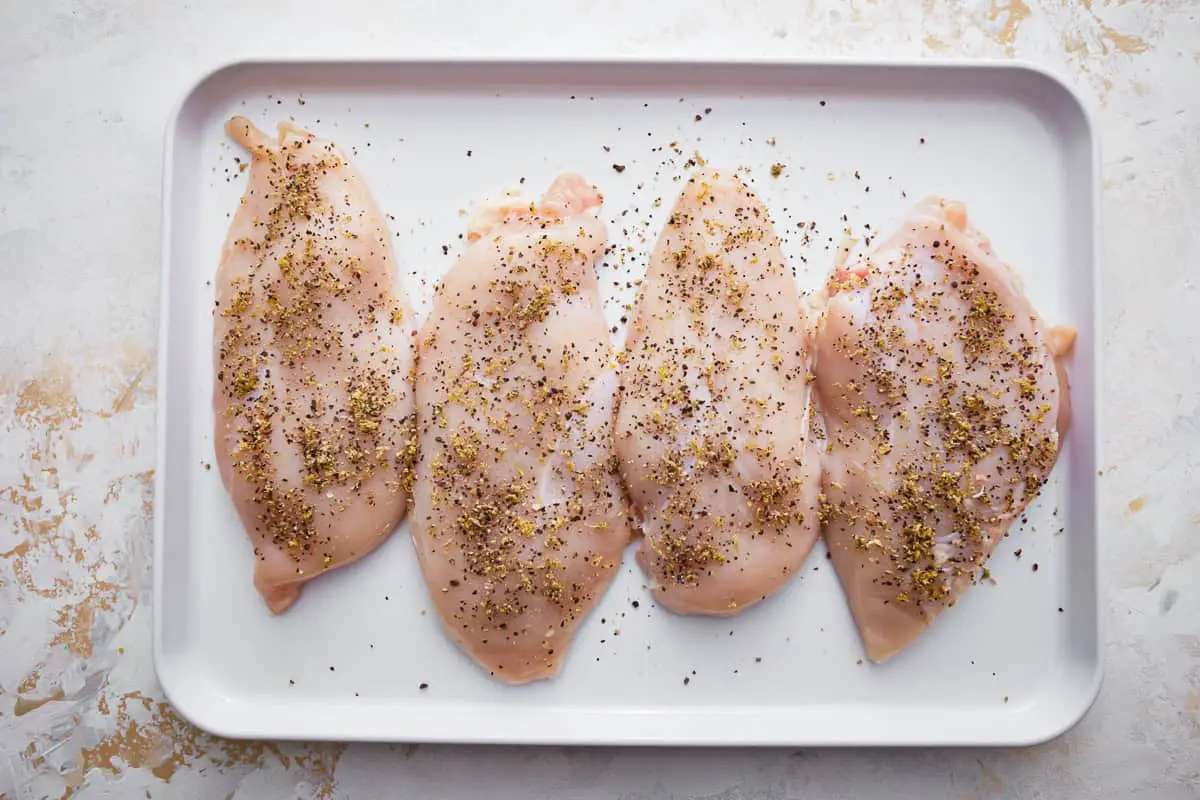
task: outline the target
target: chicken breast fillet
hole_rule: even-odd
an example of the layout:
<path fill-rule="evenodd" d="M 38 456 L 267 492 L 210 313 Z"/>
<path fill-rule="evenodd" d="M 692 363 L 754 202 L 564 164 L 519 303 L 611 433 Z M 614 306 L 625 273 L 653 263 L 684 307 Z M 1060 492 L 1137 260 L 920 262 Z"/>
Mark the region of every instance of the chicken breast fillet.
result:
<path fill-rule="evenodd" d="M 563 175 L 538 202 L 515 200 L 484 210 L 471 224 L 468 248 L 438 287 L 431 314 L 421 331 L 417 379 L 419 450 L 412 533 L 431 597 L 450 637 L 494 677 L 512 684 L 552 677 L 558 671 L 576 628 L 615 577 L 630 536 L 626 506 L 613 460 L 613 417 L 617 379 L 594 267 L 608 236 L 597 214 L 602 198 L 577 175 Z"/>
<path fill-rule="evenodd" d="M 388 232 L 381 214 L 357 171 L 333 144 L 285 123 L 274 140 L 240 117 L 227 122 L 227 134 L 251 154 L 248 188 L 232 221 L 215 282 L 215 440 L 218 469 L 255 549 L 254 584 L 271 610 L 278 613 L 291 606 L 306 581 L 365 556 L 391 533 L 405 514 L 413 451 L 413 340 L 406 326 L 409 308 L 397 292 Z"/>
<path fill-rule="evenodd" d="M 818 337 L 817 391 L 829 438 L 824 472 L 822 516 L 828 546 L 869 657 L 882 662 L 909 644 L 972 583 L 1009 525 L 1036 495 L 1055 465 L 1070 412 L 1064 370 L 1055 359 L 1070 350 L 1074 331 L 1046 328 L 1025 297 L 1018 277 L 994 255 L 988 241 L 968 225 L 964 205 L 933 198 L 918 205 L 900 231 L 868 258 L 836 273 L 830 281 L 827 313 Z"/>
<path fill-rule="evenodd" d="M 731 171 L 705 170 L 690 178 L 652 255 L 626 345 L 617 427 L 621 471 L 645 536 L 638 557 L 662 606 L 681 614 L 733 615 L 774 593 L 801 567 L 818 536 L 819 454 L 810 435 L 810 339 L 796 286 L 765 208 Z"/>

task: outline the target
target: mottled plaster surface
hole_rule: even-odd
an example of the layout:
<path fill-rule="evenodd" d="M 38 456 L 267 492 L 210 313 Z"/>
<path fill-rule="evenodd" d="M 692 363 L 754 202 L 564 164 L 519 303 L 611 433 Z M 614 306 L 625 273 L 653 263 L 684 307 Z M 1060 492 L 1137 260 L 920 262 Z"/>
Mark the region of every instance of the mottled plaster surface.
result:
<path fill-rule="evenodd" d="M 890 2 L 811 0 L 719 2 L 361 2 L 165 3 L 152 0 L 49 0 L 0 6 L 0 797 L 427 798 L 590 798 L 1200 797 L 1200 495 L 1194 490 L 1200 439 L 1200 340 L 1196 221 L 1200 218 L 1200 5 L 1194 2 L 933 0 Z M 248 56 L 515 54 L 746 56 L 1017 57 L 1057 70 L 1076 86 L 1095 115 L 1103 144 L 1103 429 L 1102 518 L 1107 682 L 1093 711 L 1079 726 L 1055 742 L 1023 750 L 831 751 L 662 751 L 233 743 L 202 734 L 176 716 L 162 698 L 151 664 L 150 559 L 162 132 L 168 113 L 192 80 L 219 62 Z"/>

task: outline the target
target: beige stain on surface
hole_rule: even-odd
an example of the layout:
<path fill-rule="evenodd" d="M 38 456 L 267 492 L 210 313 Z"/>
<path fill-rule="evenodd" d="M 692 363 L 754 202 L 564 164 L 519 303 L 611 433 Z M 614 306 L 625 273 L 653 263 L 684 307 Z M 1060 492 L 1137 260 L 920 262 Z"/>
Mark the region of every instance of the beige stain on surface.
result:
<path fill-rule="evenodd" d="M 1031 11 L 1028 5 L 1022 0 L 1010 0 L 1006 4 L 993 0 L 987 18 L 988 22 L 998 22 L 1003 15 L 1004 19 L 1002 27 L 992 37 L 996 42 L 1004 47 L 1007 54 L 1011 56 L 1015 53 L 1015 43 L 1022 22 L 1031 16 Z"/>
<path fill-rule="evenodd" d="M 95 744 L 81 749 L 77 766 L 67 777 L 68 791 L 65 797 L 71 797 L 92 770 L 102 770 L 118 777 L 124 769 L 144 769 L 168 784 L 179 770 L 207 764 L 223 769 L 260 768 L 270 759 L 276 760 L 286 769 L 303 771 L 315 786 L 313 798 L 333 798 L 333 781 L 337 765 L 347 746 L 340 744 L 322 744 L 302 745 L 302 752 L 288 755 L 278 743 L 262 741 L 234 741 L 210 735 L 192 726 L 172 710 L 168 703 L 156 700 L 140 692 L 130 692 L 116 699 L 116 710 L 112 713 L 108 697 L 101 696 L 101 711 L 113 717 L 112 730 Z"/>
<path fill-rule="evenodd" d="M 13 711 L 14 715 L 19 717 L 36 710 L 46 704 L 51 702 L 60 701 L 65 699 L 65 694 L 61 688 L 57 688 L 45 697 L 34 698 L 23 695 L 18 695 L 16 699 Z"/>
<path fill-rule="evenodd" d="M 60 630 L 50 642 L 51 646 L 63 646 L 72 654 L 83 659 L 91 658 L 93 654 L 92 627 L 95 622 L 95 609 L 85 602 L 65 607 L 59 610 L 55 622 Z"/>
<path fill-rule="evenodd" d="M 931 34 L 925 36 L 923 41 L 926 49 L 932 52 L 940 53 L 948 51 L 951 47 L 936 36 Z"/>
<path fill-rule="evenodd" d="M 46 599 L 56 599 L 60 594 L 63 587 L 61 581 L 55 580 L 48 586 L 39 585 L 33 573 L 31 566 L 31 543 L 27 541 L 17 545 L 14 549 L 5 555 L 11 556 L 12 569 L 18 585 L 26 593 Z"/>
<path fill-rule="evenodd" d="M 17 401 L 14 414 L 18 420 L 28 426 L 42 426 L 47 434 L 54 433 L 58 427 L 65 425 L 78 428 L 81 411 L 73 390 L 73 384 L 70 370 L 63 364 L 54 364 L 45 369 L 41 375 L 25 383 L 17 392 Z"/>
<path fill-rule="evenodd" d="M 1061 34 L 1060 41 L 1064 53 L 1081 57 L 1086 57 L 1089 52 L 1086 40 L 1081 35 L 1076 32 L 1065 32 Z"/>
<path fill-rule="evenodd" d="M 1151 48 L 1143 38 L 1133 35 L 1123 34 L 1106 25 L 1101 24 L 1101 29 L 1105 37 L 1116 51 L 1128 55 L 1134 55 L 1146 52 Z"/>
<path fill-rule="evenodd" d="M 1137 496 L 1128 503 L 1124 518 L 1128 519 L 1142 510 L 1146 504 L 1146 499 L 1142 496 Z"/>
<path fill-rule="evenodd" d="M 154 701 L 150 698 L 135 692 L 120 698 L 113 732 L 104 737 L 94 746 L 81 748 L 76 769 L 66 776 L 68 790 L 64 797 L 69 799 L 82 784 L 88 773 L 94 769 L 106 770 L 115 775 L 121 774 L 117 760 L 130 768 L 149 768 L 155 776 L 168 781 L 174 772 L 175 765 L 171 764 L 171 750 L 168 740 L 160 734 L 158 728 L 152 725 L 140 725 L 131 716 L 129 707 L 132 702 L 139 702 L 145 711 L 150 711 Z"/>
<path fill-rule="evenodd" d="M 148 353 L 133 350 L 118 357 L 120 364 L 91 368 L 115 376 L 117 389 L 109 406 L 85 408 L 76 392 L 84 374 L 59 364 L 49 365 L 31 380 L 10 382 L 19 389 L 9 397 L 15 429 L 25 437 L 25 450 L 18 457 L 24 469 L 20 482 L 0 489 L 0 499 L 15 513 L 17 532 L 24 537 L 0 556 L 14 580 L 19 602 L 53 602 L 55 632 L 47 647 L 78 663 L 92 662 L 113 643 L 99 639 L 102 618 L 107 630 L 124 623 L 138 606 L 137 587 L 125 585 L 139 565 L 120 562 L 126 553 L 102 547 L 105 536 L 128 535 L 125 530 L 103 534 L 79 504 L 82 496 L 105 508 L 124 502 L 130 521 L 148 522 L 152 513 L 153 469 L 119 475 L 98 487 L 80 485 L 74 473 L 97 457 L 89 448 L 84 454 L 76 433 L 84 424 L 125 425 L 117 416 L 129 414 L 154 395 L 146 380 L 153 367 Z M 35 741 L 27 748 L 25 762 L 34 771 L 54 770 L 64 775 L 67 798 L 78 793 L 95 770 L 117 778 L 129 770 L 142 770 L 169 784 L 180 769 L 248 770 L 263 766 L 269 758 L 304 775 L 320 799 L 333 797 L 333 776 L 344 746 L 298 745 L 284 749 L 272 742 L 238 742 L 213 737 L 189 725 L 163 701 L 137 691 L 114 696 L 104 670 L 100 692 L 93 700 L 68 698 L 57 678 L 62 666 L 48 667 L 53 661 L 48 650 L 16 687 L 13 715 L 26 716 L 55 701 L 74 702 L 76 727 L 50 733 L 52 744 L 41 751 Z M 67 744 L 80 747 L 56 767 L 43 755 Z M 106 721 L 98 727 L 80 721 L 89 710 Z M 131 509 L 129 492 L 141 500 Z"/>
<path fill-rule="evenodd" d="M 146 375 L 150 368 L 147 364 L 141 368 L 133 379 L 118 395 L 112 404 L 112 413 L 117 414 L 131 412 L 135 405 L 137 394 Z"/>
<path fill-rule="evenodd" d="M 34 691 L 41 677 L 39 670 L 35 669 L 23 678 L 17 687 L 18 694 L 27 694 Z"/>
<path fill-rule="evenodd" d="M 1077 27 L 1074 31 L 1067 31 L 1060 35 L 1061 47 L 1066 54 L 1075 56 L 1082 61 L 1094 55 L 1103 57 L 1115 54 L 1134 56 L 1150 51 L 1152 45 L 1145 39 L 1136 35 L 1123 33 L 1106 23 L 1094 9 L 1092 2 L 1086 0 L 1080 4 L 1084 14 L 1084 20 L 1081 27 Z M 1092 28 L 1093 32 L 1091 46 L 1088 37 L 1084 35 L 1082 27 Z M 1093 45 L 1097 51 L 1093 53 Z"/>
<path fill-rule="evenodd" d="M 1149 44 L 1139 36 L 1123 34 L 1101 20 L 1093 9 L 1091 0 L 1086 0 L 1083 5 L 1089 15 L 1099 28 L 1102 36 L 1101 45 L 1102 49 L 1105 54 L 1109 53 L 1108 41 L 1116 52 L 1128 55 L 1134 55 L 1146 52 L 1150 49 Z"/>
<path fill-rule="evenodd" d="M 134 724 L 126 701 L 107 730 L 112 732 L 97 744 L 70 756 L 70 745 L 91 730 L 83 720 L 88 710 L 106 717 L 110 711 L 107 697 L 86 692 L 80 698 L 67 698 L 60 678 L 64 670 L 80 669 L 87 678 L 98 676 L 107 686 L 107 669 L 97 657 L 112 648 L 111 635 L 127 621 L 137 606 L 137 587 L 124 585 L 145 567 L 121 543 L 150 520 L 153 470 L 123 475 L 114 480 L 111 502 L 132 491 L 141 502 L 125 502 L 116 529 L 103 536 L 91 516 L 101 501 L 94 486 L 75 474 L 97 457 L 92 447 L 83 447 L 100 426 L 128 432 L 131 422 L 114 419 L 115 415 L 128 415 L 154 395 L 145 383 L 153 364 L 147 352 L 128 347 L 116 356 L 116 363 L 94 362 L 76 369 L 62 363 L 50 363 L 29 380 L 1 376 L 6 390 L 0 401 L 9 418 L 7 429 L 19 445 L 15 457 L 21 480 L 0 490 L 0 505 L 20 539 L 0 555 L 0 581 L 8 580 L 17 595 L 6 619 L 28 602 L 51 607 L 53 637 L 35 654 L 12 695 L 14 716 L 27 716 L 53 701 L 69 701 L 75 727 L 44 729 L 52 744 L 39 752 L 38 740 L 32 742 L 25 764 L 26 769 L 61 771 L 41 754 L 59 750 L 59 759 L 66 755 L 68 787 L 79 787 L 89 769 L 144 766 L 162 779 L 169 777 L 174 742 Z M 102 399 L 105 386 L 114 386 L 111 403 Z M 80 397 L 95 397 L 98 389 L 100 396 L 86 407 Z M 112 453 L 100 455 L 111 462 Z"/>
<path fill-rule="evenodd" d="M 80 601 L 64 606 L 59 610 L 56 620 L 59 632 L 51 641 L 51 645 L 62 645 L 71 653 L 81 658 L 90 658 L 94 651 L 94 643 L 92 637 L 92 629 L 95 624 L 97 611 L 110 612 L 116 611 L 118 597 L 126 591 L 124 587 L 102 580 L 96 580 L 88 589 L 86 596 Z M 136 598 L 130 597 L 131 608 L 136 606 Z"/>

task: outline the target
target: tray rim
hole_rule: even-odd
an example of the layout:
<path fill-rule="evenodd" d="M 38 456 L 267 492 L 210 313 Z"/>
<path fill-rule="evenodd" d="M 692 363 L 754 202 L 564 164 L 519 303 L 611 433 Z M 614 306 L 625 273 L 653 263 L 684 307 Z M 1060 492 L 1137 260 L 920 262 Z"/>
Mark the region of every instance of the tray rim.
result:
<path fill-rule="evenodd" d="M 900 738 L 872 735 L 815 737 L 790 733 L 787 726 L 768 724 L 780 714 L 757 709 L 763 723 L 756 735 L 734 736 L 701 732 L 687 721 L 692 718 L 715 719 L 730 713 L 718 705 L 700 712 L 599 712 L 600 716 L 658 717 L 660 733 L 637 733 L 629 724 L 597 723 L 597 711 L 585 730 L 521 731 L 505 735 L 487 735 L 465 730 L 436 730 L 410 737 L 313 729 L 302 724 L 240 726 L 229 722 L 206 697 L 192 697 L 163 649 L 163 611 L 167 468 L 169 315 L 172 281 L 174 163 L 179 123 L 190 102 L 205 85 L 226 73 L 259 68 L 414 68 L 563 67 L 592 69 L 637 68 L 709 68 L 842 69 L 860 71 L 887 69 L 942 72 L 975 71 L 1021 74 L 1041 79 L 1066 96 L 1080 118 L 1089 148 L 1091 281 L 1090 311 L 1096 337 L 1101 320 L 1101 155 L 1095 115 L 1076 88 L 1057 71 L 1024 59 L 977 58 L 738 57 L 608 56 L 400 56 L 394 57 L 316 56 L 251 57 L 222 60 L 192 80 L 169 114 L 164 131 L 158 349 L 156 357 L 156 467 L 153 484 L 152 656 L 155 675 L 167 700 L 186 721 L 210 733 L 232 739 L 316 740 L 377 742 L 416 741 L 435 743 L 629 746 L 802 746 L 806 747 L 1031 746 L 1053 740 L 1076 726 L 1095 704 L 1104 679 L 1104 593 L 1099 581 L 1103 542 L 1100 533 L 1099 483 L 1096 473 L 1089 474 L 1093 544 L 1088 565 L 1095 588 L 1092 613 L 1095 646 L 1086 683 L 1072 692 L 1070 708 L 1050 724 L 1028 723 L 1019 736 L 905 736 Z M 1103 443 L 1098 431 L 1101 414 L 1102 358 L 1098 341 L 1091 347 L 1090 447 L 1097 465 L 1103 463 Z"/>

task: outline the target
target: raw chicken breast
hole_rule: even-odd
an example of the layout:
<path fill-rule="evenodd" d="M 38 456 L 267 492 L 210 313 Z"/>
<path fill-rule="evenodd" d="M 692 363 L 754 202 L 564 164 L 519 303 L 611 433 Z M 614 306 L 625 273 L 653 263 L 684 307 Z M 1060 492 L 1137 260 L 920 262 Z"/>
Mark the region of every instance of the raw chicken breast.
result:
<path fill-rule="evenodd" d="M 630 536 L 626 508 L 613 458 L 613 414 L 617 380 L 594 267 L 608 236 L 597 214 L 602 198 L 577 175 L 563 175 L 539 202 L 515 200 L 482 211 L 469 227 L 469 247 L 439 285 L 431 314 L 422 329 L 417 377 L 419 453 L 412 525 L 414 541 L 434 604 L 450 637 L 494 677 L 515 684 L 555 676 L 577 627 L 615 577 Z"/>
<path fill-rule="evenodd" d="M 227 134 L 251 153 L 249 185 L 232 222 L 216 278 L 214 403 L 217 464 L 256 552 L 254 584 L 272 611 L 282 612 L 292 605 L 306 581 L 365 556 L 391 533 L 405 514 L 413 451 L 413 346 L 405 300 L 397 292 L 388 232 L 380 212 L 356 170 L 333 144 L 283 123 L 276 141 L 239 117 L 227 122 Z"/>
<path fill-rule="evenodd" d="M 1055 360 L 1071 347 L 1073 330 L 1047 331 L 1023 293 L 1018 277 L 993 254 L 989 242 L 968 225 L 964 205 L 933 198 L 919 205 L 899 232 L 863 261 L 836 272 L 830 282 L 827 315 L 818 336 L 817 390 L 829 438 L 825 465 L 822 513 L 827 543 L 869 657 L 882 662 L 910 643 L 971 584 L 1012 520 L 1034 499 L 1056 462 L 1069 411 L 1064 369 Z"/>
<path fill-rule="evenodd" d="M 796 286 L 765 208 L 731 171 L 699 171 L 688 182 L 653 253 L 624 353 L 617 431 L 621 471 L 645 535 L 638 557 L 662 605 L 678 613 L 733 615 L 774 593 L 801 567 L 818 535 L 819 454 L 810 436 L 810 339 Z"/>

